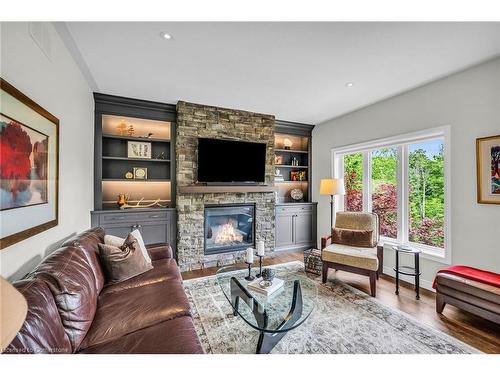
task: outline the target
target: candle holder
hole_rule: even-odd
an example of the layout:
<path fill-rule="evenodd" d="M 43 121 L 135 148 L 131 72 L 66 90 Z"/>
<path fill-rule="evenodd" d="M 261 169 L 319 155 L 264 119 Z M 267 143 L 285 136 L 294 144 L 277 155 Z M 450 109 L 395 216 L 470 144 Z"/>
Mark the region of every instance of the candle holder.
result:
<path fill-rule="evenodd" d="M 248 276 L 245 277 L 245 280 L 250 281 L 254 280 L 255 278 L 255 277 L 251 275 L 251 267 L 252 263 L 245 262 L 248 266 Z"/>
<path fill-rule="evenodd" d="M 257 254 L 257 255 L 259 258 L 259 273 L 255 276 L 258 278 L 262 276 L 262 261 L 264 257 L 262 254 L 262 256 Z"/>

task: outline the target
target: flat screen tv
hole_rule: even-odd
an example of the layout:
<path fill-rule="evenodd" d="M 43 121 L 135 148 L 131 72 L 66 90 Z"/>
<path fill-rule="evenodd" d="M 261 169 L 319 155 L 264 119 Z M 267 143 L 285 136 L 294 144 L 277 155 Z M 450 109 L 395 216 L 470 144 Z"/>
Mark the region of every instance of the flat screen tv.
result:
<path fill-rule="evenodd" d="M 203 138 L 198 138 L 198 181 L 204 183 L 253 184 L 260 184 L 265 182 L 265 172 L 266 144 L 262 143 L 237 141 Z"/>

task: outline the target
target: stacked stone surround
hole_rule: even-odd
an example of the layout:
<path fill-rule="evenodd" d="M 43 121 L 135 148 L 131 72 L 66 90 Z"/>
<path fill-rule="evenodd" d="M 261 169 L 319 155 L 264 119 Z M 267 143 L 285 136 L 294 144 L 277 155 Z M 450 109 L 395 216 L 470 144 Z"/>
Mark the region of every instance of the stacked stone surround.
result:
<path fill-rule="evenodd" d="M 229 264 L 243 260 L 244 251 L 204 256 L 204 206 L 211 204 L 228 204 L 255 203 L 256 211 L 255 240 L 264 240 L 267 253 L 274 249 L 275 218 L 275 193 L 230 193 L 186 194 L 180 193 L 179 187 L 191 185 L 197 181 L 197 146 L 199 137 L 267 143 L 266 157 L 265 180 L 266 184 L 272 185 L 274 177 L 274 140 L 275 120 L 274 116 L 238 110 L 208 106 L 179 101 L 177 105 L 176 149 L 176 169 L 177 189 L 176 202 L 178 217 L 178 229 L 177 248 L 178 262 L 182 271 Z"/>

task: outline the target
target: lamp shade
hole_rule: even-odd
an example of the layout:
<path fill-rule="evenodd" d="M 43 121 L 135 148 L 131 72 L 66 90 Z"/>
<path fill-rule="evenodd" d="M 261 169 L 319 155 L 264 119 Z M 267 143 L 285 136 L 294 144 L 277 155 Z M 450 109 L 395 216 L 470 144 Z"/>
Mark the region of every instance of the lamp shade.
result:
<path fill-rule="evenodd" d="M 0 277 L 0 351 L 3 351 L 12 341 L 19 330 L 22 326 L 27 314 L 27 301 L 21 293 L 2 277 Z"/>
<path fill-rule="evenodd" d="M 344 179 L 343 178 L 340 178 L 336 179 L 322 179 L 320 183 L 320 194 L 323 195 L 345 195 Z"/>

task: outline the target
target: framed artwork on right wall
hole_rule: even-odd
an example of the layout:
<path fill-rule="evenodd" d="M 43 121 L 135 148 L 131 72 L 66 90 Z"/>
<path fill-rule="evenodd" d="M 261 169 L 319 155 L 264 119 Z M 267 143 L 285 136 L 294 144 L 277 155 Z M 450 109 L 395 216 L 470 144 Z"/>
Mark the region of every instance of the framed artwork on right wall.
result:
<path fill-rule="evenodd" d="M 500 204 L 500 135 L 486 137 L 476 139 L 476 152 L 477 174 L 477 199 L 478 203 L 493 204 Z"/>

